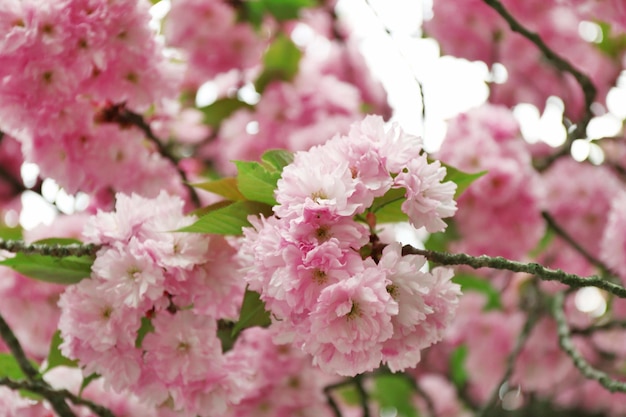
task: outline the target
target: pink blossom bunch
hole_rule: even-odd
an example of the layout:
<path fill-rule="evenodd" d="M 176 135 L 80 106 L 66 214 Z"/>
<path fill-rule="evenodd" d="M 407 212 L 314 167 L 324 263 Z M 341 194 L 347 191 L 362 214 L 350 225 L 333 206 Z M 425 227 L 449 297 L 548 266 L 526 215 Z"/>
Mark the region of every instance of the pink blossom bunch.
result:
<path fill-rule="evenodd" d="M 258 66 L 269 41 L 258 34 L 250 23 L 238 22 L 237 11 L 228 1 L 220 0 L 178 0 L 171 3 L 172 7 L 165 20 L 164 33 L 167 44 L 179 48 L 183 53 L 187 62 L 187 71 L 185 82 L 189 87 L 196 87 L 220 74 L 235 70 L 245 70 Z"/>
<path fill-rule="evenodd" d="M 426 32 L 437 39 L 445 53 L 472 60 L 480 60 L 491 66 L 495 63 L 503 64 L 507 71 L 507 80 L 503 84 L 492 83 L 490 101 L 509 106 L 522 102 L 533 104 L 541 109 L 545 106 L 546 100 L 551 95 L 561 97 L 566 104 L 566 114 L 571 118 L 578 117 L 582 112 L 584 101 L 583 93 L 572 76 L 556 69 L 533 43 L 520 35 L 509 30 L 506 21 L 484 2 L 479 0 L 448 1 L 438 0 L 433 3 L 434 18 L 424 23 Z M 569 61 L 578 69 L 589 76 L 598 90 L 598 99 L 603 100 L 619 74 L 620 64 L 617 60 L 612 60 L 597 47 L 581 38 L 578 32 L 580 17 L 569 7 L 565 7 L 558 1 L 546 1 L 536 0 L 520 2 L 513 0 L 503 0 L 503 6 L 528 29 L 537 33 L 548 46 Z"/>
<path fill-rule="evenodd" d="M 118 103 L 125 102 L 131 109 L 142 110 L 166 97 L 173 97 L 176 93 L 175 81 L 149 26 L 148 2 L 141 0 L 111 2 L 102 0 L 25 1 L 9 0 L 0 5 L 0 27 L 5 35 L 0 44 L 0 96 L 4 97 L 0 105 L 0 125 L 18 129 L 27 126 L 34 131 L 57 132 L 61 119 L 73 116 L 75 104 L 88 105 L 90 100 Z M 83 114 L 76 114 L 77 121 Z"/>
<path fill-rule="evenodd" d="M 387 101 L 387 95 L 380 81 L 376 79 L 365 61 L 364 56 L 359 49 L 359 42 L 356 36 L 347 25 L 343 25 L 341 21 L 333 18 L 332 14 L 325 8 L 302 9 L 302 17 L 297 21 L 293 21 L 290 30 L 292 37 L 297 29 L 304 28 L 311 30 L 316 34 L 304 44 L 304 53 L 300 65 L 300 73 L 332 75 L 341 81 L 352 84 L 359 90 L 362 101 L 370 113 L 378 114 L 387 119 L 391 116 L 392 110 Z"/>
<path fill-rule="evenodd" d="M 612 31 L 622 32 L 626 31 L 626 4 L 620 0 L 556 0 L 556 2 L 570 7 L 583 19 L 589 21 L 603 21 L 612 24 Z"/>
<path fill-rule="evenodd" d="M 7 34 L 0 44 L 0 129 L 13 135 L 21 142 L 25 160 L 40 165 L 42 176 L 53 178 L 70 193 L 82 191 L 98 195 L 110 193 L 103 201 L 111 201 L 115 192 L 136 192 L 154 198 L 162 188 L 173 194 L 184 195 L 184 190 L 171 163 L 158 155 L 153 146 L 147 145 L 144 133 L 134 128 L 122 127 L 102 115 L 119 106 L 137 112 L 145 111 L 152 105 L 159 107 L 166 100 L 176 96 L 177 78 L 173 67 L 162 54 L 161 48 L 149 27 L 148 2 L 143 0 L 109 2 L 104 0 L 10 1 L 0 4 L 0 25 Z M 92 167 L 104 170 L 105 176 Z"/>
<path fill-rule="evenodd" d="M 474 254 L 500 255 L 512 258 L 522 258 L 536 245 L 543 235 L 545 227 L 541 214 L 544 194 L 539 176 L 531 164 L 531 156 L 521 136 L 518 124 L 510 110 L 500 106 L 484 105 L 459 116 L 449 122 L 446 136 L 438 156 L 443 161 L 466 172 L 488 171 L 485 175 L 472 184 L 458 200 L 459 209 L 454 219 L 461 239 L 456 245 L 458 250 Z"/>
<path fill-rule="evenodd" d="M 241 109 L 235 112 L 222 123 L 216 140 L 206 149 L 206 153 L 215 161 L 222 172 L 233 173 L 235 168 L 231 160 L 256 160 L 266 149 L 281 148 L 293 151 L 304 150 L 324 142 L 336 133 L 347 133 L 351 124 L 363 117 L 361 110 L 361 97 L 357 88 L 330 75 L 321 75 L 317 73 L 301 73 L 292 83 L 276 81 L 268 85 L 254 109 Z"/>
<path fill-rule="evenodd" d="M 103 376 L 106 385 L 119 392 L 129 390 L 151 405 L 165 405 L 185 416 L 206 416 L 224 412 L 229 403 L 237 401 L 244 392 L 240 386 L 245 380 L 243 364 L 232 361 L 222 354 L 222 346 L 216 334 L 218 319 L 236 319 L 243 295 L 243 282 L 231 278 L 236 275 L 237 263 L 229 260 L 236 253 L 221 237 L 173 232 L 194 222 L 194 216 L 183 216 L 183 200 L 162 193 L 155 199 L 117 194 L 116 212 L 100 212 L 89 220 L 83 234 L 89 242 L 102 245 L 93 264 L 91 278 L 69 287 L 59 301 L 62 312 L 59 326 L 64 340 L 61 349 L 65 356 L 78 359 L 85 375 L 97 373 Z"/>
<path fill-rule="evenodd" d="M 239 336 L 232 352 L 239 361 L 246 363 L 253 371 L 248 392 L 243 400 L 237 405 L 232 407 L 221 417 L 244 417 L 264 415 L 275 416 L 329 417 L 333 415 L 329 407 L 323 390 L 326 385 L 337 381 L 337 376 L 328 375 L 312 365 L 310 357 L 298 349 L 288 344 L 277 344 L 272 340 L 276 332 L 270 329 L 255 327 L 244 330 Z"/>
<path fill-rule="evenodd" d="M 275 216 L 253 221 L 254 227 L 245 229 L 240 255 L 247 264 L 245 279 L 252 290 L 258 291 L 275 318 L 273 325 L 279 329 L 279 340 L 290 342 L 313 356 L 313 362 L 325 371 L 346 375 L 353 375 L 377 368 L 382 361 L 395 371 L 416 365 L 420 358 L 420 350 L 438 341 L 452 317 L 459 293 L 458 285 L 450 283 L 452 272 L 446 269 L 436 269 L 431 273 L 420 271 L 426 262 L 422 256 L 401 256 L 401 246 L 396 243 L 388 246 L 379 254 L 363 258 L 359 252 L 375 237 L 365 225 L 355 219 L 363 215 L 375 199 L 393 188 L 404 188 L 405 198 L 402 209 L 415 227 L 424 227 L 430 232 L 442 231 L 446 225 L 441 219 L 452 216 L 456 209 L 453 197 L 455 184 L 442 181 L 446 171 L 436 162 L 429 163 L 422 153 L 420 138 L 405 134 L 395 125 L 386 130 L 382 118 L 370 116 L 352 127 L 348 136 L 338 136 L 306 152 L 296 152 L 294 162 L 286 167 L 277 185 Z"/>
<path fill-rule="evenodd" d="M 547 192 L 546 209 L 562 229 L 594 257 L 602 257 L 621 274 L 622 270 L 616 266 L 624 255 L 614 256 L 619 247 L 616 240 L 611 243 L 603 241 L 603 235 L 618 233 L 618 229 L 607 226 L 614 198 L 619 195 L 624 186 L 613 172 L 605 166 L 595 166 L 588 163 L 580 163 L 568 158 L 560 158 L 543 174 Z M 549 266 L 585 275 L 595 273 L 594 269 L 584 258 L 561 239 L 555 239 L 544 255 Z M 613 223 L 618 218 L 614 217 Z"/>
<path fill-rule="evenodd" d="M 619 275 L 623 282 L 626 281 L 626 240 L 623 232 L 626 225 L 626 195 L 622 192 L 612 200 L 610 209 L 604 230 L 600 246 L 600 255 L 602 260 L 615 272 Z"/>

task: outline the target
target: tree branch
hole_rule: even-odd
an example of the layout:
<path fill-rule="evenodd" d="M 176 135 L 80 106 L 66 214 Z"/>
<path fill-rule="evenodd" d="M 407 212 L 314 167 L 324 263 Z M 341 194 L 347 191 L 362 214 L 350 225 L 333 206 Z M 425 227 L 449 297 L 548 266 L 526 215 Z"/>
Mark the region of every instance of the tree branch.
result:
<path fill-rule="evenodd" d="M 28 380 L 27 384 L 44 389 L 50 386 L 42 380 L 38 372 L 29 361 L 16 337 L 2 316 L 0 314 L 0 337 L 2 338 L 17 362 L 22 372 Z M 56 396 L 52 397 L 48 397 L 44 396 L 58 415 L 62 417 L 76 417 L 67 404 L 63 397 Z M 0 381 L 7 382 L 3 385 L 13 388 L 9 385 L 10 380 L 3 378 Z"/>
<path fill-rule="evenodd" d="M 626 383 L 612 378 L 607 374 L 593 367 L 583 358 L 574 345 L 572 340 L 570 331 L 563 308 L 565 296 L 563 292 L 556 294 L 553 301 L 552 313 L 557 323 L 557 330 L 559 339 L 559 343 L 562 349 L 572 360 L 574 364 L 585 378 L 598 381 L 604 387 L 611 392 L 626 392 Z"/>
<path fill-rule="evenodd" d="M 139 128 L 150 141 L 156 146 L 159 153 L 173 164 L 180 176 L 183 184 L 187 189 L 191 200 L 195 207 L 200 207 L 201 203 L 198 195 L 195 189 L 188 182 L 186 174 L 178 165 L 178 159 L 170 153 L 161 140 L 155 135 L 150 126 L 141 115 L 133 112 L 127 108 L 122 104 L 118 104 L 106 109 L 103 113 L 103 117 L 105 121 L 114 122 L 118 123 L 123 126 L 131 125 Z"/>
<path fill-rule="evenodd" d="M 418 249 L 406 244 L 402 250 L 402 255 L 414 254 L 421 255 L 429 260 L 442 265 L 464 265 L 469 266 L 475 269 L 488 268 L 518 272 L 524 272 L 534 275 L 543 280 L 548 281 L 557 281 L 575 288 L 588 287 L 593 286 L 604 290 L 621 298 L 626 298 L 626 288 L 597 276 L 582 277 L 574 274 L 567 273 L 561 270 L 553 270 L 536 263 L 525 263 L 514 261 L 501 257 L 493 257 L 482 255 L 477 257 L 464 254 L 454 254 Z"/>
<path fill-rule="evenodd" d="M 10 327 L 1 314 L 0 315 L 0 336 L 4 341 L 11 353 L 15 358 L 21 370 L 29 381 L 35 380 L 39 377 L 39 373 L 29 361 L 26 356 L 19 342 Z"/>
<path fill-rule="evenodd" d="M 580 335 L 590 335 L 596 332 L 607 331 L 615 329 L 626 329 L 626 321 L 611 321 L 600 325 L 583 328 L 575 328 L 571 329 L 571 334 Z"/>
<path fill-rule="evenodd" d="M 499 0 L 484 0 L 484 2 L 498 13 L 508 23 L 511 30 L 520 34 L 537 46 L 544 55 L 558 70 L 571 74 L 580 86 L 585 98 L 585 112 L 582 118 L 577 125 L 574 134 L 574 138 L 581 138 L 586 137 L 586 128 L 593 115 L 591 107 L 598 91 L 588 76 L 577 69 L 566 60 L 552 50 L 542 39 L 538 34 L 529 30 L 516 20 L 502 4 Z"/>
<path fill-rule="evenodd" d="M 96 252 L 100 249 L 100 245 L 88 244 L 75 244 L 63 245 L 55 244 L 51 245 L 43 244 L 26 244 L 25 242 L 16 240 L 6 240 L 0 239 L 0 250 L 4 250 L 13 253 L 22 253 L 28 255 L 36 254 L 40 255 L 56 257 L 81 256 L 95 256 Z"/>
<path fill-rule="evenodd" d="M 601 272 L 603 276 L 611 275 L 608 267 L 601 261 L 595 257 L 584 248 L 563 229 L 549 213 L 545 211 L 541 213 L 550 228 L 581 255 L 592 265 L 596 266 Z"/>
<path fill-rule="evenodd" d="M 86 399 L 79 397 L 65 389 L 61 390 L 55 390 L 46 384 L 29 382 L 30 381 L 16 381 L 6 378 L 0 378 L 0 385 L 16 390 L 25 390 L 40 395 L 50 402 L 64 401 L 67 399 L 76 405 L 88 407 L 92 412 L 101 417 L 116 417 L 109 409 Z M 70 414 L 63 414 L 57 411 L 61 417 L 70 416 L 75 417 L 75 414 L 70 410 Z"/>
<path fill-rule="evenodd" d="M 483 417 L 487 416 L 489 411 L 495 406 L 499 398 L 500 387 L 504 384 L 508 382 L 514 370 L 515 362 L 537 321 L 539 316 L 536 307 L 530 311 L 530 312 L 522 330 L 517 339 L 514 347 L 507 359 L 505 373 L 491 395 L 488 401 L 478 413 L 476 417 Z"/>
<path fill-rule="evenodd" d="M 358 394 L 361 407 L 363 411 L 362 417 L 370 417 L 370 413 L 368 401 L 368 394 L 364 388 L 362 382 L 362 375 L 358 375 L 354 377 L 354 384 Z"/>

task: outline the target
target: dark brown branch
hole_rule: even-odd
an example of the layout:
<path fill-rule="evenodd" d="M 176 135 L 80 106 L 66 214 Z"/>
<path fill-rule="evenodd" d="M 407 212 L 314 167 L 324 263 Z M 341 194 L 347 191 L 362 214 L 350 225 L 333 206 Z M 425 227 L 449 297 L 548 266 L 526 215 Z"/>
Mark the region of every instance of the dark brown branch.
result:
<path fill-rule="evenodd" d="M 595 257 L 584 248 L 563 229 L 549 213 L 544 211 L 542 215 L 551 229 L 564 240 L 590 263 L 599 269 L 604 277 L 610 275 L 609 268 L 601 261 Z"/>
<path fill-rule="evenodd" d="M 50 402 L 57 403 L 61 401 L 65 402 L 66 399 L 76 405 L 88 407 L 92 412 L 101 417 L 115 417 L 115 415 L 107 408 L 80 397 L 64 389 L 58 390 L 53 389 L 46 384 L 23 381 L 16 381 L 6 378 L 0 378 L 0 385 L 16 390 L 25 390 L 41 396 Z M 70 410 L 71 414 L 59 412 L 55 409 L 61 417 L 75 417 L 75 414 Z"/>
<path fill-rule="evenodd" d="M 537 46 L 544 55 L 559 71 L 566 72 L 572 75 L 580 86 L 585 98 L 585 111 L 581 119 L 577 124 L 576 128 L 573 134 L 573 138 L 581 138 L 586 137 L 586 128 L 593 115 L 591 107 L 595 98 L 597 93 L 597 89 L 588 76 L 577 69 L 569 62 L 552 50 L 543 40 L 538 34 L 529 30 L 516 20 L 506 8 L 502 4 L 499 0 L 484 0 L 484 2 L 497 12 L 508 23 L 511 30 L 520 34 Z"/>
<path fill-rule="evenodd" d="M 508 381 L 512 375 L 514 370 L 515 362 L 537 321 L 539 317 L 537 309 L 535 308 L 529 312 L 529 314 L 524 326 L 517 339 L 514 347 L 507 359 L 505 372 L 491 395 L 489 399 L 477 415 L 477 417 L 483 417 L 487 416 L 489 412 L 496 404 L 498 400 L 500 387 Z"/>
<path fill-rule="evenodd" d="M 626 329 L 626 321 L 611 321 L 600 325 L 592 326 L 584 328 L 575 328 L 571 329 L 571 334 L 580 335 L 590 335 L 597 332 L 607 331 L 615 329 Z"/>
<path fill-rule="evenodd" d="M 169 151 L 160 139 L 155 135 L 150 126 L 141 115 L 133 112 L 125 107 L 123 103 L 119 105 L 115 105 L 105 110 L 102 115 L 103 121 L 119 123 L 122 126 L 134 126 L 140 129 L 143 133 L 156 147 L 159 153 L 173 164 L 180 176 L 183 184 L 187 188 L 191 200 L 195 207 L 200 207 L 201 203 L 198 195 L 196 191 L 188 182 L 186 174 L 178 165 L 178 159 L 173 155 Z"/>

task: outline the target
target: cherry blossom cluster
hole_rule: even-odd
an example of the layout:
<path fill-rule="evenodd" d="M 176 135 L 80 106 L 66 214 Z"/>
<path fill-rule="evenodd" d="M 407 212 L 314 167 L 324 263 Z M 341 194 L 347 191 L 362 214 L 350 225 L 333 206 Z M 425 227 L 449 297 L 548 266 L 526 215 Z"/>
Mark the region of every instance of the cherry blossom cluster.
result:
<path fill-rule="evenodd" d="M 355 36 L 342 28 L 341 41 L 333 39 L 333 21 L 325 9 L 307 9 L 302 19 L 289 25 L 292 36 L 299 29 L 305 28 L 312 32 L 308 43 L 301 46 L 302 55 L 297 75 L 290 82 L 277 80 L 270 83 L 264 90 L 257 104 L 252 108 L 245 107 L 236 111 L 221 124 L 216 140 L 204 149 L 203 153 L 215 160 L 222 173 L 234 173 L 233 160 L 257 160 L 266 149 L 280 148 L 293 151 L 306 150 L 313 146 L 321 144 L 329 137 L 339 133 L 346 134 L 351 124 L 364 118 L 364 109 L 388 119 L 391 115 L 391 109 L 381 83 L 374 78 L 358 48 Z"/>
<path fill-rule="evenodd" d="M 162 193 L 155 199 L 117 194 L 116 212 L 100 212 L 89 220 L 84 229 L 85 240 L 102 246 L 93 265 L 91 278 L 67 288 L 59 303 L 62 311 L 59 325 L 64 342 L 61 347 L 63 354 L 79 361 L 85 375 L 96 373 L 102 376 L 106 385 L 118 392 L 129 391 L 138 396 L 142 401 L 154 406 L 163 405 L 178 412 L 180 416 L 207 416 L 223 413 L 228 405 L 239 400 L 245 391 L 241 386 L 247 379 L 246 365 L 223 355 L 221 343 L 217 336 L 217 320 L 222 319 L 236 320 L 243 296 L 244 282 L 232 278 L 237 275 L 237 263 L 231 259 L 236 252 L 221 237 L 173 232 L 194 222 L 194 216 L 183 216 L 183 200 Z"/>
<path fill-rule="evenodd" d="M 485 175 L 474 182 L 458 200 L 459 209 L 453 220 L 462 239 L 454 245 L 456 250 L 478 255 L 484 254 L 497 255 L 518 259 L 533 249 L 544 234 L 545 227 L 541 212 L 544 202 L 544 189 L 539 174 L 532 168 L 530 151 L 522 138 L 518 123 L 509 109 L 501 106 L 483 105 L 458 116 L 449 122 L 446 136 L 438 155 L 441 160 L 466 172 L 488 171 Z"/>
<path fill-rule="evenodd" d="M 352 126 L 348 136 L 336 136 L 324 144 L 296 154 L 293 163 L 284 168 L 275 193 L 278 204 L 274 208 L 275 217 L 252 219 L 254 227 L 245 229 L 239 256 L 248 266 L 245 279 L 252 290 L 258 291 L 274 318 L 273 326 L 279 329 L 279 340 L 290 342 L 313 356 L 313 361 L 323 370 L 344 375 L 353 375 L 374 369 L 384 362 L 394 371 L 416 365 L 420 358 L 420 350 L 438 341 L 452 317 L 459 294 L 459 287 L 450 281 L 453 272 L 445 268 L 423 273 L 425 258 L 418 256 L 402 256 L 400 243 L 392 243 L 377 254 L 376 233 L 360 221 L 376 199 L 394 188 L 404 189 L 403 211 L 415 227 L 423 227 L 430 232 L 442 231 L 446 226 L 442 219 L 453 215 L 456 209 L 453 197 L 456 186 L 451 182 L 442 182 L 446 172 L 437 161 L 429 162 L 423 153 L 420 139 L 404 133 L 395 125 L 386 130 L 382 118 L 370 116 Z"/>
<path fill-rule="evenodd" d="M 167 44 L 179 48 L 182 52 L 187 63 L 187 72 L 185 76 L 185 84 L 189 87 L 199 87 L 202 83 L 219 75 L 234 70 L 245 70 L 253 68 L 259 65 L 263 53 L 268 44 L 268 40 L 255 31 L 252 25 L 246 22 L 238 22 L 237 10 L 228 1 L 218 0 L 179 0 L 172 2 L 172 7 L 167 16 L 164 27 L 164 33 Z"/>
<path fill-rule="evenodd" d="M 0 4 L 0 26 L 4 35 L 0 43 L 0 129 L 12 135 L 21 142 L 25 159 L 39 165 L 42 175 L 54 179 L 71 194 L 81 190 L 112 201 L 115 191 L 136 192 L 155 197 L 161 189 L 183 196 L 184 191 L 174 166 L 157 154 L 155 147 L 147 144 L 145 134 L 138 129 L 120 125 L 107 117 L 107 112 L 119 105 L 136 112 L 143 112 L 153 105 L 158 107 L 168 100 L 176 97 L 178 84 L 177 69 L 164 58 L 161 48 L 149 26 L 149 2 L 144 0 L 120 1 L 88 0 L 36 1 L 9 0 Z"/>

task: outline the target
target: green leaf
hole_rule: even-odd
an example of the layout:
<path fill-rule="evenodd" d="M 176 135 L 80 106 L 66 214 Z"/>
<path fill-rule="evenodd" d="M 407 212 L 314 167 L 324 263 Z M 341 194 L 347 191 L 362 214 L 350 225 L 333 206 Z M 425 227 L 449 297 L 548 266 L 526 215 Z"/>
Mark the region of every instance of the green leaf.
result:
<path fill-rule="evenodd" d="M 19 227 L 12 227 L 4 226 L 6 225 L 0 223 L 0 239 L 7 240 L 21 240 L 22 238 L 22 228 L 18 226 Z"/>
<path fill-rule="evenodd" d="M 282 173 L 283 168 L 288 165 L 292 163 L 294 159 L 294 154 L 290 151 L 279 149 L 272 149 L 274 150 L 269 150 L 263 153 L 261 157 L 261 161 L 265 164 L 262 164 L 271 172 L 278 172 Z"/>
<path fill-rule="evenodd" d="M 8 266 L 19 273 L 41 281 L 62 284 L 74 284 L 90 276 L 94 258 L 90 256 L 70 256 L 61 258 L 57 257 L 39 255 L 35 254 L 29 255 L 18 253 L 13 257 L 0 261 L 0 265 Z"/>
<path fill-rule="evenodd" d="M 457 389 L 462 390 L 468 379 L 468 375 L 465 366 L 465 361 L 467 356 L 468 350 L 466 345 L 461 345 L 454 350 L 451 354 L 449 360 L 450 365 L 451 377 L 452 381 L 457 388 Z"/>
<path fill-rule="evenodd" d="M 234 98 L 222 98 L 209 105 L 198 109 L 204 114 L 204 123 L 213 127 L 218 128 L 222 121 L 229 117 L 233 113 L 238 110 L 244 108 L 252 109 L 254 107 L 249 104 Z"/>
<path fill-rule="evenodd" d="M 313 0 L 263 0 L 266 10 L 279 21 L 293 20 L 299 18 L 300 14 L 300 9 L 308 7 L 315 7 L 317 2 Z"/>
<path fill-rule="evenodd" d="M 447 172 L 444 181 L 451 181 L 457 184 L 457 189 L 455 193 L 455 198 L 457 198 L 475 181 L 487 173 L 487 171 L 483 171 L 475 173 L 466 173 L 446 164 L 442 163 L 442 166 L 446 168 Z"/>
<path fill-rule="evenodd" d="M 257 326 L 266 327 L 271 324 L 270 313 L 266 311 L 265 304 L 260 298 L 260 295 L 256 292 L 246 289 L 242 305 L 238 322 L 235 325 L 232 330 L 231 336 L 235 337 L 241 330 L 251 327 Z"/>
<path fill-rule="evenodd" d="M 226 235 L 242 235 L 242 228 L 251 226 L 247 219 L 248 215 L 254 215 L 263 214 L 269 217 L 272 213 L 271 206 L 262 203 L 251 201 L 239 201 L 213 211 L 201 217 L 193 224 L 177 231 L 184 232 L 207 233 Z"/>
<path fill-rule="evenodd" d="M 150 318 L 142 317 L 141 320 L 141 325 L 137 332 L 137 336 L 135 342 L 135 347 L 140 348 L 145 337 L 147 333 L 154 332 L 154 327 Z"/>
<path fill-rule="evenodd" d="M 294 78 L 298 71 L 299 64 L 302 53 L 294 43 L 286 36 L 281 34 L 277 36 L 266 52 L 263 58 L 264 67 L 262 72 L 255 84 L 256 89 L 260 94 L 273 81 L 277 80 L 284 81 L 290 81 Z"/>
<path fill-rule="evenodd" d="M 336 389 L 337 394 L 341 397 L 346 404 L 356 406 L 360 404 L 360 396 L 354 385 L 349 385 Z"/>
<path fill-rule="evenodd" d="M 370 396 L 379 403 L 381 409 L 386 408 L 393 408 L 397 410 L 397 417 L 418 417 L 418 413 L 413 404 L 413 388 L 407 378 L 400 374 L 387 374 L 380 375 L 375 378 L 374 388 Z"/>
<path fill-rule="evenodd" d="M 265 203 L 273 206 L 277 204 L 274 197 L 274 193 L 278 179 L 281 177 L 281 172 L 276 171 L 271 172 L 259 163 L 255 162 L 239 161 L 234 161 L 238 171 L 237 180 L 239 191 L 249 200 Z"/>
<path fill-rule="evenodd" d="M 408 216 L 401 210 L 401 205 L 405 200 L 406 188 L 393 188 L 389 190 L 382 196 L 375 199 L 370 210 L 376 214 L 376 222 L 380 223 L 403 222 L 408 220 Z"/>
<path fill-rule="evenodd" d="M 54 334 L 51 343 L 47 359 L 47 367 L 45 371 L 46 372 L 58 366 L 77 367 L 79 363 L 75 360 L 72 360 L 64 356 L 61 352 L 59 346 L 64 342 L 58 329 Z"/>
<path fill-rule="evenodd" d="M 245 200 L 245 198 L 238 189 L 237 184 L 237 179 L 233 177 L 228 177 L 217 180 L 204 182 L 200 183 L 192 184 L 193 187 L 201 189 L 224 197 L 228 200 L 234 201 L 238 201 Z"/>
<path fill-rule="evenodd" d="M 240 20 L 249 22 L 258 27 L 262 22 L 264 15 L 270 14 L 279 22 L 288 20 L 297 19 L 299 16 L 300 9 L 307 7 L 312 7 L 316 6 L 318 2 L 314 0 L 248 0 L 243 3 L 243 10 L 240 10 Z"/>
<path fill-rule="evenodd" d="M 447 219 L 443 221 L 445 221 L 448 225 L 444 232 L 434 233 L 430 234 L 426 241 L 424 243 L 425 249 L 430 250 L 442 252 L 448 251 L 448 247 L 450 242 L 460 239 L 456 226 L 455 222 L 451 219 Z"/>
<path fill-rule="evenodd" d="M 454 282 L 460 285 L 463 292 L 472 291 L 480 292 L 486 296 L 487 302 L 484 308 L 485 311 L 502 308 L 500 297 L 500 293 L 492 286 L 490 282 L 483 278 L 467 274 L 456 274 L 452 280 Z"/>
<path fill-rule="evenodd" d="M 25 376 L 20 367 L 17 361 L 11 354 L 5 353 L 0 353 L 0 377 L 4 377 L 9 378 L 13 380 L 21 380 L 25 378 Z"/>
<path fill-rule="evenodd" d="M 625 34 L 619 30 L 612 30 L 612 26 L 608 23 L 604 22 L 595 22 L 600 26 L 602 33 L 602 39 L 599 43 L 595 43 L 594 46 L 613 59 L 618 59 L 626 48 L 626 34 Z"/>
<path fill-rule="evenodd" d="M 96 373 L 93 373 L 88 376 L 84 378 L 81 384 L 78 395 L 81 397 L 84 390 L 91 382 L 101 377 L 102 376 Z"/>

